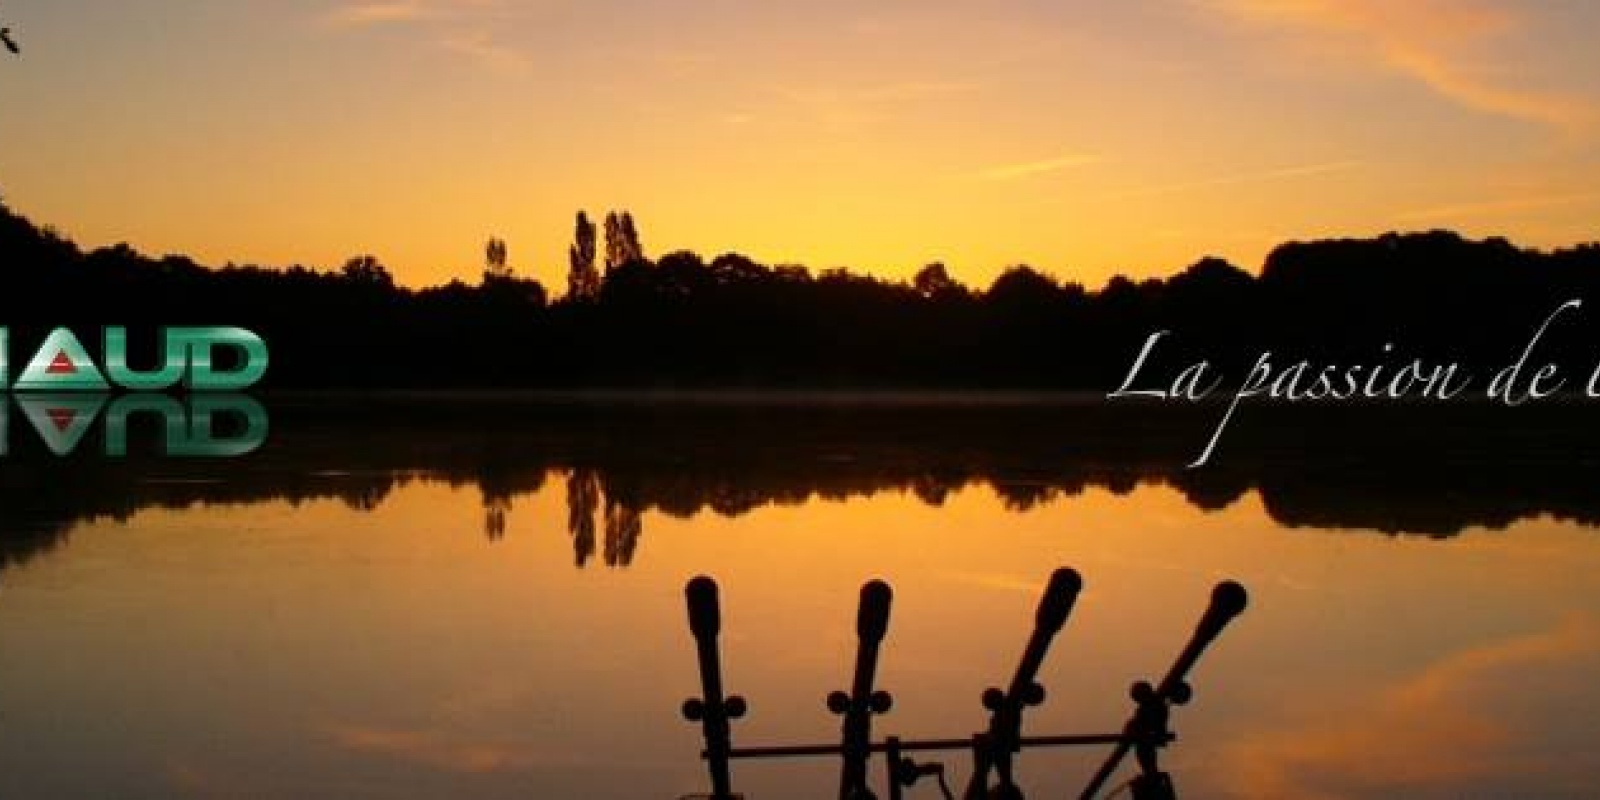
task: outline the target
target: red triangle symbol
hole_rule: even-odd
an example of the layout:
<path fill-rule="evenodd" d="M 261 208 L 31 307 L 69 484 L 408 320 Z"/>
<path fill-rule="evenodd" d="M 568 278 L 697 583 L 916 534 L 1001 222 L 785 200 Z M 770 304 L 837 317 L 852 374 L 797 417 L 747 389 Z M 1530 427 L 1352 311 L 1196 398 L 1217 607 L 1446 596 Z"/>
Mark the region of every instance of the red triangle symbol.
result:
<path fill-rule="evenodd" d="M 68 408 L 50 408 L 46 412 L 51 421 L 60 433 L 65 433 L 74 421 L 77 415 L 76 411 Z"/>
<path fill-rule="evenodd" d="M 64 351 L 59 351 L 52 361 L 51 361 L 46 370 L 46 374 L 71 374 L 77 372 L 77 367 Z"/>

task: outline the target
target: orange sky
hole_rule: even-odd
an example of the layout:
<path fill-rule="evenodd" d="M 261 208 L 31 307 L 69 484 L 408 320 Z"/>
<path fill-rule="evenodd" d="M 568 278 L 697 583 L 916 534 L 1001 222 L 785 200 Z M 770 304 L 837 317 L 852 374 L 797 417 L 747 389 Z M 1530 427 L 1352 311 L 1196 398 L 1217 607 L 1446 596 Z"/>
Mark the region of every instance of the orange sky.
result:
<path fill-rule="evenodd" d="M 1600 25 L 1600 8 L 1583 4 L 1300 0 L 1212 0 L 949 3 L 482 0 L 294 0 L 258 3 L 7 0 L 0 10 L 25 52 L 0 63 L 0 190 L 12 206 L 93 246 L 125 240 L 150 253 L 187 252 L 206 262 L 331 265 L 370 250 L 412 286 L 478 276 L 487 237 L 506 238 L 514 268 L 561 289 L 573 211 L 630 208 L 651 255 L 682 248 L 902 276 L 937 258 L 963 280 L 983 285 L 1008 264 L 1023 262 L 1096 286 L 1111 274 L 1166 275 L 1208 253 L 1254 268 L 1276 241 L 1443 226 L 1547 247 L 1600 238 L 1600 54 L 1587 39 Z"/>

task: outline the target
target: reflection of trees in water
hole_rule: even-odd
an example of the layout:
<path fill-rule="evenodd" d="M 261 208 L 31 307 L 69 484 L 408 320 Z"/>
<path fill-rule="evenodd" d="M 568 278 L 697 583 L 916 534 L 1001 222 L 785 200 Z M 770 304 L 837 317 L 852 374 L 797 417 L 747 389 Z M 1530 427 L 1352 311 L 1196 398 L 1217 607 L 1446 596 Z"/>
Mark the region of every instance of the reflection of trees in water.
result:
<path fill-rule="evenodd" d="M 341 501 L 351 509 L 362 512 L 371 512 L 376 510 L 390 494 L 392 487 L 391 483 L 383 483 L 357 487 L 342 492 L 338 495 Z"/>
<path fill-rule="evenodd" d="M 638 541 L 642 533 L 642 520 L 640 511 L 636 508 L 608 497 L 606 504 L 606 520 L 604 558 L 607 566 L 627 566 L 631 564 Z"/>
<path fill-rule="evenodd" d="M 102 522 L 124 523 L 146 509 L 180 510 L 280 502 L 296 507 L 315 500 L 333 500 L 363 514 L 377 510 L 390 495 L 413 481 L 412 471 L 350 471 L 319 466 L 285 474 L 275 470 L 258 471 L 246 469 L 236 474 L 217 474 L 203 462 L 173 462 L 156 466 L 134 462 L 88 460 L 36 463 L 0 462 L 0 571 L 26 563 L 66 544 L 75 525 Z"/>
<path fill-rule="evenodd" d="M 886 492 L 907 495 L 935 508 L 971 488 L 988 488 L 1007 512 L 1026 514 L 1094 488 L 1125 495 L 1140 486 L 1169 486 L 1206 514 L 1224 511 L 1252 492 L 1259 493 L 1267 516 L 1284 527 L 1363 529 L 1447 538 L 1470 526 L 1501 527 L 1539 515 L 1590 525 L 1600 524 L 1600 501 L 1591 490 L 1595 469 L 1544 470 L 1525 464 L 1483 474 L 1470 470 L 1421 471 L 1367 475 L 1323 465 L 1289 467 L 1258 473 L 1246 467 L 1164 472 L 1137 464 L 1063 465 L 1053 473 L 1001 465 L 937 466 L 866 459 L 844 465 L 829 461 L 676 464 L 671 470 L 634 463 L 599 465 L 528 464 L 514 471 L 477 467 L 388 472 L 372 470 L 334 474 L 297 471 L 273 477 L 247 470 L 220 481 L 128 482 L 90 476 L 78 481 L 28 480 L 0 472 L 0 570 L 23 564 L 64 544 L 73 524 L 101 519 L 126 520 L 139 510 L 286 501 L 295 505 L 322 497 L 370 513 L 412 480 L 434 480 L 481 493 L 484 534 L 492 541 L 506 536 L 515 500 L 542 491 L 547 471 L 564 479 L 566 526 L 577 568 L 595 561 L 618 569 L 634 564 L 648 511 L 686 520 L 707 513 L 733 518 L 770 505 L 796 506 L 821 500 L 840 501 Z"/>
<path fill-rule="evenodd" d="M 65 526 L 57 527 L 45 525 L 27 527 L 9 527 L 0 533 L 0 574 L 9 568 L 21 566 L 66 544 L 68 539 L 68 531 Z"/>
<path fill-rule="evenodd" d="M 506 518 L 512 507 L 510 495 L 491 495 L 486 491 L 484 495 L 485 519 L 485 532 L 488 539 L 492 541 L 501 539 L 505 535 L 506 523 Z"/>
<path fill-rule="evenodd" d="M 585 566 L 594 553 L 595 545 L 595 516 L 600 500 L 600 485 L 597 472 L 591 468 L 575 467 L 568 472 L 566 487 L 566 497 L 568 513 L 567 529 L 572 540 L 575 557 L 575 565 L 580 568 Z"/>
<path fill-rule="evenodd" d="M 911 482 L 911 490 L 922 502 L 931 507 L 938 508 L 943 507 L 954 486 L 965 482 L 965 478 L 958 471 L 948 470 L 939 470 L 916 475 Z"/>
<path fill-rule="evenodd" d="M 1048 504 L 1056 495 L 1055 489 L 1042 483 L 1027 483 L 1012 482 L 996 484 L 994 488 L 1006 510 L 1014 512 L 1026 512 Z"/>
<path fill-rule="evenodd" d="M 643 502 L 640 497 L 642 481 L 640 477 L 628 471 L 618 470 L 602 473 L 601 482 L 606 496 L 604 556 L 605 564 L 610 567 L 625 567 L 631 563 L 642 531 L 642 510 Z"/>
<path fill-rule="evenodd" d="M 510 466 L 499 456 L 485 460 L 477 475 L 467 482 L 475 482 L 481 494 L 484 511 L 484 533 L 491 542 L 505 537 L 509 515 L 513 509 L 513 498 L 518 494 L 531 494 L 542 488 L 544 480 L 543 468 L 519 469 Z"/>
<path fill-rule="evenodd" d="M 435 426 L 366 413 L 360 425 L 339 424 L 296 438 L 294 419 L 274 422 L 274 437 L 257 457 L 206 463 L 164 459 L 34 458 L 16 452 L 0 462 L 0 570 L 60 547 L 74 524 L 104 519 L 126 520 L 139 510 L 333 499 L 361 512 L 374 511 L 411 480 L 437 481 L 481 495 L 481 531 L 492 540 L 511 535 L 513 503 L 542 490 L 549 475 L 565 483 L 566 525 L 576 567 L 634 564 L 650 511 L 685 520 L 708 512 L 732 518 L 769 505 L 793 506 L 897 492 L 937 508 L 965 489 L 987 486 L 1009 512 L 1028 512 L 1096 488 L 1123 495 L 1142 485 L 1170 486 L 1201 511 L 1218 513 L 1254 493 L 1268 517 L 1283 527 L 1358 529 L 1446 538 L 1472 526 L 1499 527 L 1541 516 L 1589 525 L 1600 523 L 1600 497 L 1592 489 L 1600 475 L 1600 427 L 1592 426 L 1592 404 L 1516 417 L 1503 409 L 1443 418 L 1441 409 L 1425 409 L 1432 431 L 1398 415 L 1382 426 L 1367 425 L 1382 409 L 1358 409 L 1310 424 L 1301 410 L 1284 410 L 1275 425 L 1262 408 L 1243 418 L 1224 458 L 1206 469 L 1183 469 L 1194 435 L 1215 422 L 1211 415 L 1153 432 L 1138 428 L 1168 419 L 1147 411 L 1111 420 L 1103 407 L 1045 407 L 962 413 L 895 410 L 841 413 L 726 410 L 700 415 L 662 410 L 504 413 L 486 427 L 482 415 L 447 416 Z M 1128 526 L 1140 524 L 1131 505 Z"/>
<path fill-rule="evenodd" d="M 505 534 L 508 515 L 512 509 L 512 500 L 514 489 L 511 475 L 499 463 L 489 462 L 484 465 L 478 478 L 478 482 L 485 514 L 485 533 L 488 539 L 492 541 L 501 539 Z"/>
<path fill-rule="evenodd" d="M 603 523 L 604 527 L 603 563 L 609 567 L 625 567 L 631 563 L 642 531 L 642 509 L 621 482 L 609 475 L 590 467 L 574 467 L 568 470 L 566 484 L 567 530 L 572 541 L 576 566 L 585 567 L 595 553 L 597 517 L 604 499 Z"/>

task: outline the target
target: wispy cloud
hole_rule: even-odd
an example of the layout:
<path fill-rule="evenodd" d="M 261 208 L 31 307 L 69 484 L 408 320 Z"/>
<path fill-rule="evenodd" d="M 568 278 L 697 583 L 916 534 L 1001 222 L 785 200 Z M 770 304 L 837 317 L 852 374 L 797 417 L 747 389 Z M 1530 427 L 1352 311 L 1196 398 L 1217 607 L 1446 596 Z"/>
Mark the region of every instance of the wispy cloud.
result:
<path fill-rule="evenodd" d="M 1341 37 L 1357 45 L 1350 51 L 1363 65 L 1372 63 L 1375 54 L 1378 63 L 1469 109 L 1543 125 L 1567 134 L 1590 132 L 1600 118 L 1593 98 L 1524 85 L 1508 77 L 1512 71 L 1493 66 L 1511 59 L 1490 51 L 1489 45 L 1504 43 L 1528 22 L 1510 7 L 1489 7 L 1472 0 L 1239 0 L 1208 0 L 1207 4 L 1235 18 L 1272 25 L 1313 37 Z"/>
<path fill-rule="evenodd" d="M 329 29 L 340 31 L 406 26 L 414 29 L 425 45 L 432 46 L 492 68 L 515 71 L 525 70 L 532 62 L 528 53 L 498 39 L 491 33 L 487 23 L 504 19 L 511 14 L 498 0 L 358 0 L 354 2 L 344 2 L 326 11 L 321 18 L 322 24 Z"/>
<path fill-rule="evenodd" d="M 992 166 L 978 171 L 972 174 L 973 178 L 989 181 L 1004 181 L 1020 179 L 1098 163 L 1103 160 L 1099 155 L 1085 153 L 1073 153 L 1046 159 Z"/>
<path fill-rule="evenodd" d="M 1145 186 L 1109 193 L 1105 199 L 1120 199 L 1177 193 L 1202 189 L 1243 184 L 1294 179 L 1342 172 L 1359 168 L 1364 163 L 1355 159 L 1338 161 L 1286 166 L 1277 168 L 1223 175 L 1195 180 Z"/>
<path fill-rule="evenodd" d="M 964 79 L 914 78 L 865 83 L 859 80 L 841 81 L 757 82 L 750 84 L 751 89 L 773 99 L 784 108 L 780 113 L 790 120 L 806 120 L 815 125 L 836 132 L 859 130 L 905 113 L 914 106 L 947 101 L 953 97 L 978 92 L 983 87 L 980 82 Z"/>
<path fill-rule="evenodd" d="M 1322 698 L 1321 705 L 1328 710 L 1303 729 L 1263 728 L 1227 748 L 1224 767 L 1238 796 L 1320 798 L 1363 796 L 1452 795 L 1462 792 L 1497 794 L 1493 782 L 1515 782 L 1535 775 L 1547 779 L 1592 769 L 1592 764 L 1564 763 L 1560 753 L 1544 749 L 1552 742 L 1564 744 L 1560 726 L 1544 715 L 1551 698 L 1580 694 L 1600 657 L 1600 624 L 1590 616 L 1574 616 L 1547 630 L 1517 636 L 1447 656 L 1409 678 L 1365 697 Z M 1540 685 L 1540 692 L 1529 693 L 1530 685 Z"/>
<path fill-rule="evenodd" d="M 448 34 L 438 41 L 445 49 L 466 56 L 483 65 L 514 72 L 526 71 L 533 63 L 527 52 L 495 40 L 492 35 L 482 31 L 452 33 Z"/>
<path fill-rule="evenodd" d="M 1400 214 L 1398 219 L 1411 221 L 1454 220 L 1504 216 L 1588 203 L 1600 200 L 1600 191 L 1537 195 L 1497 199 L 1488 201 L 1457 203 L 1421 209 Z"/>
<path fill-rule="evenodd" d="M 417 0 L 378 0 L 374 2 L 345 3 L 327 12 L 323 19 L 328 26 L 339 28 L 353 28 L 414 22 L 437 17 L 439 9 Z"/>
<path fill-rule="evenodd" d="M 492 743 L 457 740 L 429 731 L 388 728 L 365 725 L 338 725 L 330 728 L 327 733 L 337 747 L 350 751 L 393 758 L 447 772 L 470 774 L 483 774 L 526 769 L 538 763 L 538 759 L 513 747 Z"/>

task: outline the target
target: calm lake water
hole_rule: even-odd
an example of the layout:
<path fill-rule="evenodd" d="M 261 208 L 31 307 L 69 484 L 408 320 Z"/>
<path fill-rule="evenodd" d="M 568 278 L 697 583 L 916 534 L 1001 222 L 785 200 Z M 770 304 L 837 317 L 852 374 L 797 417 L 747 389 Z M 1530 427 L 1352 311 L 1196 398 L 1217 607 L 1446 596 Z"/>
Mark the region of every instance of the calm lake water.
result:
<path fill-rule="evenodd" d="M 1244 421 L 1208 471 L 1182 470 L 1208 433 L 1204 423 L 1145 408 L 1110 417 L 1102 409 L 1021 400 L 973 407 L 728 407 L 584 409 L 512 402 L 472 404 L 271 402 L 273 434 L 256 454 L 213 462 L 163 458 L 150 440 L 123 459 L 104 458 L 92 436 L 70 457 L 31 453 L 15 419 L 0 482 L 0 797 L 13 798 L 671 798 L 706 790 L 699 729 L 679 718 L 680 703 L 699 691 L 681 591 L 692 575 L 713 574 L 722 585 L 726 682 L 752 706 L 733 731 L 738 744 L 834 741 L 839 731 L 822 698 L 849 683 L 858 587 L 876 576 L 894 585 L 894 613 L 878 677 L 897 702 L 874 726 L 880 735 L 961 737 L 984 727 L 979 693 L 1010 678 L 1046 577 L 1061 564 L 1081 572 L 1086 589 L 1039 675 L 1049 699 L 1026 719 L 1029 733 L 1110 732 L 1127 718 L 1129 681 L 1159 677 L 1188 635 L 1216 580 L 1233 577 L 1248 586 L 1252 603 L 1193 672 L 1196 700 L 1173 715 L 1180 739 L 1163 757 L 1184 797 L 1592 797 L 1600 786 L 1600 549 L 1596 465 L 1573 417 L 1430 417 L 1435 429 L 1361 419 Z M 756 800 L 827 797 L 837 790 L 834 761 L 736 763 L 735 787 Z M 1029 750 L 1018 769 L 1030 797 L 1074 797 L 1105 751 Z M 946 759 L 958 791 L 970 764 L 954 753 Z"/>

